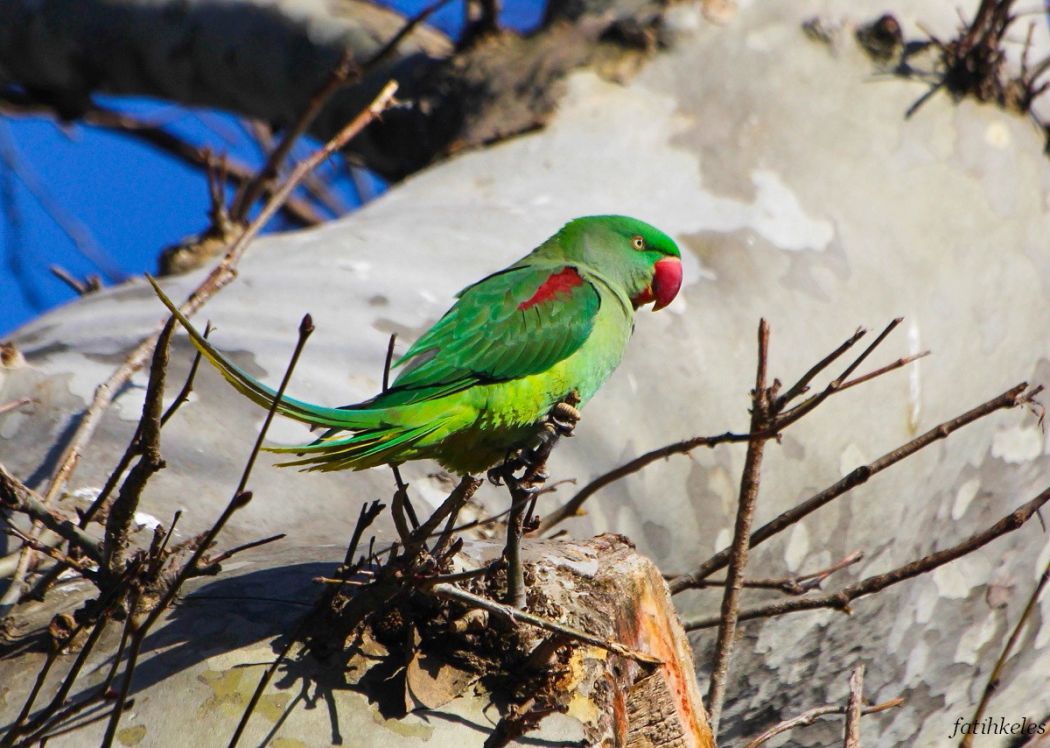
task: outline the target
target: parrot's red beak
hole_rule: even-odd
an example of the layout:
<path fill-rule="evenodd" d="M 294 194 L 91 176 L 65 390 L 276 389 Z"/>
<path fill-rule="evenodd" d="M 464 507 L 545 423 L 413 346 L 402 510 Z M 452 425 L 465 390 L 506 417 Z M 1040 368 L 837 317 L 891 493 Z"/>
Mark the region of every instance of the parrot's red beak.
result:
<path fill-rule="evenodd" d="M 644 291 L 632 300 L 636 309 L 650 302 L 654 302 L 653 311 L 657 311 L 669 305 L 679 292 L 682 282 L 682 268 L 680 260 L 674 257 L 665 257 L 655 263 L 653 281 Z"/>

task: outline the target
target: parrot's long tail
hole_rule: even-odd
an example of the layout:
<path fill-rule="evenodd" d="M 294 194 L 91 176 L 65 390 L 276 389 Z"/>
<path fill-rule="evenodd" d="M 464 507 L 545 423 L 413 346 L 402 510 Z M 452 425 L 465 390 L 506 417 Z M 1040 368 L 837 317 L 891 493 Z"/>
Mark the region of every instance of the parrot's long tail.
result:
<path fill-rule="evenodd" d="M 443 419 L 432 419 L 421 425 L 390 423 L 388 408 L 330 408 L 301 401 L 284 395 L 279 400 L 275 412 L 304 423 L 329 429 L 323 436 L 312 444 L 288 447 L 268 447 L 267 451 L 303 455 L 301 459 L 280 464 L 291 466 L 304 466 L 309 470 L 361 469 L 377 465 L 401 462 L 399 456 L 416 443 L 444 426 Z M 194 345 L 235 389 L 260 406 L 269 409 L 277 398 L 277 392 L 258 381 L 230 361 L 211 345 L 180 311 L 152 277 L 146 275 L 158 296 L 188 333 Z M 347 437 L 346 432 L 357 432 Z"/>

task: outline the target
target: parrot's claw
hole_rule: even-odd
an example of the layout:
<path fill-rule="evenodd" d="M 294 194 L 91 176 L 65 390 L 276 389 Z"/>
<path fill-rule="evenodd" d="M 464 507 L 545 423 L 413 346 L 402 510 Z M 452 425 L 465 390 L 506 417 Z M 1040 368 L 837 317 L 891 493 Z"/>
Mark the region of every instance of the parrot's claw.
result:
<path fill-rule="evenodd" d="M 495 486 L 500 486 L 503 484 L 502 475 L 502 467 L 495 468 L 492 468 L 487 471 L 487 478 L 490 483 Z"/>
<path fill-rule="evenodd" d="M 539 494 L 543 488 L 543 482 L 541 481 L 535 483 L 520 483 L 516 488 L 523 493 L 531 496 Z"/>
<path fill-rule="evenodd" d="M 574 406 L 580 403 L 578 397 L 574 391 L 562 401 L 556 403 L 549 413 L 544 424 L 546 429 L 550 431 L 554 436 L 572 436 L 576 425 L 582 418 L 581 412 Z"/>
<path fill-rule="evenodd" d="M 567 402 L 558 402 L 551 411 L 551 416 L 557 421 L 568 424 L 575 425 L 582 417 L 582 413 L 576 408 Z"/>
<path fill-rule="evenodd" d="M 552 426 L 556 429 L 558 436 L 570 437 L 574 435 L 575 423 L 566 423 L 556 419 L 552 419 Z"/>
<path fill-rule="evenodd" d="M 530 480 L 530 484 L 536 484 L 534 483 L 542 484 L 550 478 L 549 473 L 545 470 L 545 464 L 538 466 L 529 472 L 527 476 Z"/>

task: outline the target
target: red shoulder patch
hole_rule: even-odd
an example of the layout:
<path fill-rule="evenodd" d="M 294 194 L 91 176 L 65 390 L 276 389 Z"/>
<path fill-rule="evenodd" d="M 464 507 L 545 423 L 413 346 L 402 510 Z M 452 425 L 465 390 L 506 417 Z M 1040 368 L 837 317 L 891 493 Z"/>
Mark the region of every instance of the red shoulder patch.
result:
<path fill-rule="evenodd" d="M 543 282 L 532 296 L 518 305 L 517 310 L 526 310 L 538 304 L 553 300 L 559 295 L 567 295 L 574 288 L 582 285 L 584 281 L 575 268 L 568 267 L 563 270 L 550 276 L 547 280 Z"/>

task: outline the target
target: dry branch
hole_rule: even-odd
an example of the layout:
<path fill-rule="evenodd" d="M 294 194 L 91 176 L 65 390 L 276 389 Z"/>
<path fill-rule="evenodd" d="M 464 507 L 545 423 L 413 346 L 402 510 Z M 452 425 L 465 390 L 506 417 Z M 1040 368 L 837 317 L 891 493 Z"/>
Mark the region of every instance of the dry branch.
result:
<path fill-rule="evenodd" d="M 104 748 L 112 745 L 123 712 L 143 641 L 151 628 L 171 603 L 187 579 L 201 573 L 201 561 L 235 511 L 243 507 L 251 500 L 252 494 L 246 488 L 257 457 L 307 340 L 314 329 L 311 317 L 307 313 L 300 322 L 298 339 L 288 365 L 247 460 L 237 487 L 223 512 L 199 541 L 193 551 L 163 592 L 140 626 L 136 628 L 132 637 L 119 693 L 110 714 L 103 742 Z"/>
<path fill-rule="evenodd" d="M 859 664 L 852 673 L 849 682 L 849 696 L 844 727 L 844 739 L 843 744 L 844 748 L 860 748 L 860 721 L 863 704 L 863 682 L 865 670 L 865 665 Z"/>
<path fill-rule="evenodd" d="M 280 167 L 289 154 L 296 141 L 305 133 L 331 98 L 348 80 L 355 68 L 352 51 L 348 48 L 343 53 L 338 63 L 328 78 L 312 96 L 296 121 L 284 134 L 279 144 L 268 156 L 265 163 L 251 179 L 244 184 L 235 199 L 230 211 L 232 219 L 238 222 L 245 222 L 253 205 L 266 192 L 272 189 L 271 184 L 276 178 Z"/>
<path fill-rule="evenodd" d="M 756 748 L 775 737 L 796 727 L 811 725 L 820 717 L 845 714 L 847 708 L 840 705 L 828 705 L 809 710 L 793 718 L 781 722 L 750 741 L 746 744 L 745 748 Z M 866 715 L 878 713 L 902 705 L 905 701 L 902 696 L 877 705 L 862 707 L 861 714 Z"/>
<path fill-rule="evenodd" d="M 1050 579 L 1050 563 L 1048 563 L 1039 580 L 993 667 L 978 704 L 970 721 L 971 725 L 981 722 L 990 699 L 998 688 L 1005 664 L 1018 642 L 1021 632 L 1025 625 L 1029 621 L 1043 591 Z M 973 744 L 974 732 L 965 732 L 959 748 L 968 748 Z"/>
<path fill-rule="evenodd" d="M 769 329 L 766 319 L 761 319 L 758 330 L 758 357 L 755 386 L 751 394 L 752 408 L 750 433 L 752 437 L 749 442 L 742 475 L 730 559 L 721 607 L 721 613 L 707 700 L 712 733 L 717 736 L 734 642 L 744 573 L 748 559 L 750 528 L 757 502 L 760 480 L 762 458 L 767 437 L 760 435 L 769 428 L 776 397 L 777 382 L 767 388 Z"/>
<path fill-rule="evenodd" d="M 876 593 L 899 582 L 918 576 L 975 551 L 995 539 L 1021 527 L 1050 499 L 1050 487 L 1037 496 L 991 526 L 956 545 L 929 555 L 880 575 L 875 575 L 833 593 L 819 596 L 794 598 L 743 610 L 739 615 L 740 621 L 774 616 L 801 611 L 829 608 L 851 613 L 850 604 L 855 599 Z M 706 617 L 684 622 L 686 630 L 694 630 L 719 625 L 720 617 Z"/>
<path fill-rule="evenodd" d="M 872 476 L 901 461 L 927 446 L 946 437 L 953 432 L 996 411 L 1029 403 L 1043 388 L 1037 387 L 1026 392 L 1027 383 L 1020 383 L 998 396 L 953 419 L 942 423 L 911 441 L 886 454 L 869 464 L 855 469 L 840 480 L 765 524 L 752 534 L 750 543 L 753 547 L 767 540 L 826 504 L 869 480 Z M 725 550 L 715 554 L 690 574 L 675 578 L 668 584 L 673 594 L 696 586 L 698 581 L 727 565 L 730 551 Z"/>
<path fill-rule="evenodd" d="M 142 492 L 152 476 L 165 465 L 160 453 L 160 436 L 164 388 L 167 370 L 169 345 L 174 329 L 175 319 L 171 318 L 163 329 L 154 352 L 142 413 L 137 431 L 139 459 L 129 472 L 107 516 L 106 524 L 104 570 L 109 579 L 114 579 L 122 574 L 133 518 L 138 507 Z"/>
<path fill-rule="evenodd" d="M 33 402 L 31 398 L 27 397 L 23 397 L 8 402 L 0 403 L 0 415 L 17 409 Z"/>
<path fill-rule="evenodd" d="M 727 432 L 716 436 L 699 436 L 663 446 L 645 453 L 614 469 L 594 479 L 583 487 L 567 502 L 543 517 L 533 535 L 542 535 L 566 519 L 579 515 L 584 502 L 604 487 L 640 470 L 651 463 L 678 454 L 685 454 L 701 447 L 711 447 L 728 443 L 743 443 L 749 441 L 750 434 Z"/>
<path fill-rule="evenodd" d="M 512 622 L 523 623 L 588 644 L 636 661 L 645 665 L 660 665 L 662 661 L 651 655 L 637 651 L 617 642 L 609 641 L 572 627 L 545 619 L 513 606 L 492 601 L 443 582 L 432 586 L 431 590 L 435 595 L 460 602 L 472 607 L 481 609 Z"/>
<path fill-rule="evenodd" d="M 466 502 L 473 496 L 482 483 L 480 479 L 468 475 L 463 477 L 446 499 L 420 527 L 411 533 L 410 544 L 405 546 L 404 557 L 411 560 L 422 549 L 426 540 L 434 533 L 440 523 L 448 516 L 455 516 Z"/>
<path fill-rule="evenodd" d="M 816 572 L 791 577 L 767 579 L 744 579 L 742 584 L 744 588 L 776 590 L 791 595 L 801 595 L 819 587 L 821 583 L 833 574 L 863 560 L 864 554 L 860 551 L 855 551 L 839 561 L 826 568 Z M 725 579 L 704 578 L 697 581 L 694 587 L 703 588 L 724 587 L 726 583 Z"/>
<path fill-rule="evenodd" d="M 892 371 L 899 369 L 929 354 L 925 352 L 901 358 L 858 377 L 846 379 L 852 372 L 897 325 L 900 320 L 893 320 L 878 337 L 844 372 L 817 395 L 813 396 L 789 411 L 780 413 L 790 400 L 806 392 L 810 381 L 853 346 L 867 332 L 860 328 L 842 344 L 804 374 L 801 379 L 775 401 L 773 410 L 777 417 L 762 436 L 766 438 L 778 437 L 780 431 L 801 418 L 829 397 Z M 726 432 L 715 436 L 698 436 L 651 450 L 593 479 L 564 504 L 543 518 L 532 534 L 542 535 L 566 519 L 579 515 L 583 503 L 602 488 L 640 470 L 653 462 L 678 454 L 686 454 L 700 447 L 712 447 L 724 444 L 749 442 L 754 434 Z"/>
<path fill-rule="evenodd" d="M 100 276 L 92 274 L 88 276 L 84 281 L 80 281 L 64 268 L 56 264 L 48 265 L 49 271 L 60 280 L 67 284 L 72 290 L 80 296 L 84 296 L 99 290 L 102 286 Z"/>
<path fill-rule="evenodd" d="M 19 481 L 0 464 L 0 501 L 5 509 L 25 514 L 67 540 L 95 561 L 100 562 L 103 557 L 101 541 L 84 532 L 74 522 L 48 509 L 43 498 Z"/>

